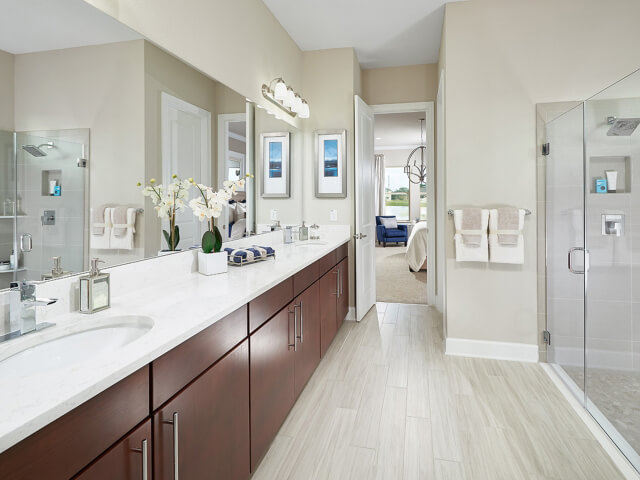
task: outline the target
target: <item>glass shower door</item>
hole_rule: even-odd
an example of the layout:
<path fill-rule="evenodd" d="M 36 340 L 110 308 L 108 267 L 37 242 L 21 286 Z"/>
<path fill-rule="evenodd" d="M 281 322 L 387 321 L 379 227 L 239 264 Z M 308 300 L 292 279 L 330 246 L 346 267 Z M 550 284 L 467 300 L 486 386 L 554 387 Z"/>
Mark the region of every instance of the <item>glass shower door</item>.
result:
<path fill-rule="evenodd" d="M 56 138 L 46 138 L 26 133 L 17 133 L 16 141 L 17 200 L 16 242 L 20 252 L 18 260 L 21 271 L 18 278 L 28 280 L 40 280 L 52 277 L 53 257 L 61 257 L 61 266 L 64 273 L 86 271 L 86 197 L 86 169 L 78 165 L 78 159 L 82 157 L 82 143 L 67 141 Z"/>
<path fill-rule="evenodd" d="M 551 338 L 547 351 L 548 362 L 563 376 L 578 398 L 582 399 L 584 390 L 584 310 L 585 288 L 584 261 L 584 193 L 583 130 L 584 112 L 582 103 L 546 124 L 546 139 L 551 150 L 546 158 L 546 218 L 547 242 L 546 260 L 547 280 L 547 325 Z"/>

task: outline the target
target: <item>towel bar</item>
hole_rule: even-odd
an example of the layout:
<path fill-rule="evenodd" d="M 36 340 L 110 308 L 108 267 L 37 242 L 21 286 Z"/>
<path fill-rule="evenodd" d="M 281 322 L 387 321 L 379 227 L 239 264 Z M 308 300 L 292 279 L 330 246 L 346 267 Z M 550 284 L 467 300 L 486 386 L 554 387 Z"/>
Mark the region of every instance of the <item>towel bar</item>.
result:
<path fill-rule="evenodd" d="M 143 214 L 144 212 L 144 208 L 136 208 L 136 213 L 139 214 Z"/>
<path fill-rule="evenodd" d="M 532 212 L 528 209 L 524 209 L 525 213 L 525 215 L 530 215 L 531 213 Z M 449 208 L 448 213 L 447 211 L 448 215 L 452 215 L 454 214 L 454 210 L 450 209 Z"/>

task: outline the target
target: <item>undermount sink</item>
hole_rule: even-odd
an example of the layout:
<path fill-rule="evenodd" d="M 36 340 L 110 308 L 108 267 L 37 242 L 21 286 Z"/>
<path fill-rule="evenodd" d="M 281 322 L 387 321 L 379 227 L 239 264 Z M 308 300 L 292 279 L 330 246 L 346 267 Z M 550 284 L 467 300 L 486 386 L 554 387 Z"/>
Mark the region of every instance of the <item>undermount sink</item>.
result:
<path fill-rule="evenodd" d="M 113 352 L 141 337 L 151 329 L 154 323 L 152 319 L 145 316 L 129 315 L 111 317 L 103 322 L 84 329 L 67 332 L 54 338 L 49 338 L 26 348 L 0 361 L 0 378 L 16 378 L 63 368 L 91 359 L 102 354 Z"/>
<path fill-rule="evenodd" d="M 296 247 L 313 246 L 321 246 L 329 244 L 327 243 L 329 242 L 313 240 L 315 241 L 301 241 L 300 243 L 296 243 L 295 245 Z"/>

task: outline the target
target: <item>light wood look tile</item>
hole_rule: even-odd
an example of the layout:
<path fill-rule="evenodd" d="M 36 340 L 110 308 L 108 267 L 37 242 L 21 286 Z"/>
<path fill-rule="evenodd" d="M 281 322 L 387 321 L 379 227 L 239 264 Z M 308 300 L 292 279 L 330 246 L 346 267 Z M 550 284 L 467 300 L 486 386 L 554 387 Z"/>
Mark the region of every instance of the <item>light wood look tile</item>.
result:
<path fill-rule="evenodd" d="M 444 356 L 441 316 L 432 308 L 422 305 L 379 304 L 359 323 L 345 321 L 251 480 L 318 479 L 395 479 L 484 480 L 602 479 L 611 480 L 623 478 L 607 455 L 539 365 Z"/>

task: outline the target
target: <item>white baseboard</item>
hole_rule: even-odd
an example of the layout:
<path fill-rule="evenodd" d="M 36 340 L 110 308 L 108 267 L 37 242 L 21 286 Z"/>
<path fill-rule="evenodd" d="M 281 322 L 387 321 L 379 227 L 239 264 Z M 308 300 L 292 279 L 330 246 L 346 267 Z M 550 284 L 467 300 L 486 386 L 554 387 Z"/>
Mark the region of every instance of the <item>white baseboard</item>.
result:
<path fill-rule="evenodd" d="M 354 321 L 356 320 L 355 311 L 355 307 L 349 307 L 348 313 L 346 317 L 345 316 L 345 320 L 350 321 Z"/>
<path fill-rule="evenodd" d="M 538 345 L 534 344 L 512 343 L 506 342 L 486 341 L 456 338 L 447 338 L 445 344 L 445 353 L 448 355 L 485 358 L 504 360 L 527 362 L 538 362 L 539 357 L 538 350 Z"/>

